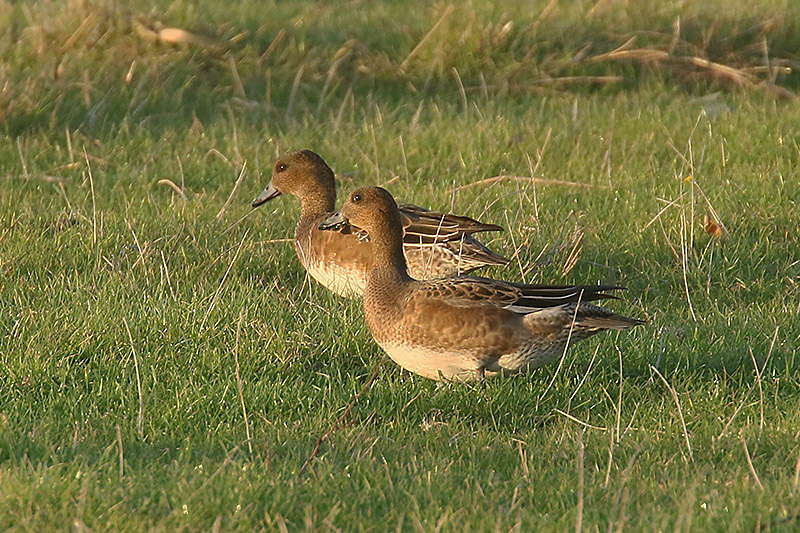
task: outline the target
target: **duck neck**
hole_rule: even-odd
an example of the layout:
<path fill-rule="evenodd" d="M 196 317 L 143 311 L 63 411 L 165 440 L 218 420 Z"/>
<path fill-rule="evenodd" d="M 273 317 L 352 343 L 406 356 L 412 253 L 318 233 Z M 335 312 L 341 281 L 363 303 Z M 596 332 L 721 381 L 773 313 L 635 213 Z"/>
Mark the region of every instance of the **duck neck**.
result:
<path fill-rule="evenodd" d="M 301 209 L 301 220 L 310 220 L 315 219 L 335 211 L 336 196 L 336 192 L 335 188 L 314 187 L 314 189 L 309 191 L 304 191 L 304 194 L 300 195 Z"/>
<path fill-rule="evenodd" d="M 388 224 L 372 232 L 378 238 L 371 238 L 372 256 L 372 272 L 380 275 L 384 278 L 389 277 L 399 281 L 406 281 L 411 280 L 407 270 L 407 266 L 403 250 L 403 230 L 401 224 Z"/>

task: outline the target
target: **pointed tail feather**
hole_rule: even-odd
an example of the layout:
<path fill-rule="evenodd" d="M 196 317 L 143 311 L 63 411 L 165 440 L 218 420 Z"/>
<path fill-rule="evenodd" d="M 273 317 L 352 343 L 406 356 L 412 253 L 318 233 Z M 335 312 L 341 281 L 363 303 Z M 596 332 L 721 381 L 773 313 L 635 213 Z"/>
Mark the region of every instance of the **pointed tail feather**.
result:
<path fill-rule="evenodd" d="M 623 330 L 645 323 L 645 321 L 615 313 L 605 308 L 595 305 L 581 303 L 576 312 L 576 302 L 565 305 L 543 309 L 526 315 L 523 320 L 528 327 L 536 331 L 561 331 L 566 332 L 572 329 L 574 338 L 579 339 L 587 337 L 605 330 Z"/>
<path fill-rule="evenodd" d="M 645 323 L 645 321 L 611 312 L 601 308 L 609 314 L 601 316 L 598 315 L 580 318 L 575 323 L 583 327 L 598 331 L 610 329 L 617 330 L 624 330 Z"/>

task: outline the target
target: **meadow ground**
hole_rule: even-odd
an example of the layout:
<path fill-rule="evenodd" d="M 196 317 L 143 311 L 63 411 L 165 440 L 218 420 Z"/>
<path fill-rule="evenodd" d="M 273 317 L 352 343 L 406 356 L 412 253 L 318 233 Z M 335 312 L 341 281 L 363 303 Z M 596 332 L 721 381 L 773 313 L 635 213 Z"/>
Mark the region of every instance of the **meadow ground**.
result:
<path fill-rule="evenodd" d="M 358 530 L 616 530 L 796 530 L 800 513 L 800 254 L 798 74 L 800 7 L 794 2 L 660 2 L 574 1 L 435 4 L 421 9 L 412 2 L 174 2 L 25 2 L 0 4 L 0 529 L 143 530 L 325 529 Z M 492 247 L 516 258 L 510 268 L 489 273 L 507 279 L 557 283 L 614 282 L 629 288 L 611 308 L 649 321 L 630 332 L 601 335 L 570 350 L 560 364 L 478 385 L 437 384 L 417 377 L 405 380 L 370 339 L 358 302 L 338 299 L 307 278 L 286 241 L 299 210 L 294 198 L 280 198 L 253 212 L 248 204 L 267 182 L 278 150 L 315 149 L 340 173 L 341 188 L 382 183 L 401 199 L 502 224 L 508 231 L 489 237 Z"/>

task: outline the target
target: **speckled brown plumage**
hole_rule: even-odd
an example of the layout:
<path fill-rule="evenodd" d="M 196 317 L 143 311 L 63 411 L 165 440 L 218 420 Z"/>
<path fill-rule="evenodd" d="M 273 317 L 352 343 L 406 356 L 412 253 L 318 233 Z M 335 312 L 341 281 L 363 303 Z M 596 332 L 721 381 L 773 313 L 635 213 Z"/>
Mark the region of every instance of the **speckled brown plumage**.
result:
<path fill-rule="evenodd" d="M 606 329 L 626 329 L 642 322 L 613 312 L 588 302 L 614 297 L 608 293 L 620 287 L 597 285 L 568 286 L 530 285 L 473 277 L 418 281 L 408 274 L 402 249 L 402 217 L 391 195 L 380 187 L 358 189 L 351 194 L 340 211 L 328 217 L 320 228 L 336 228 L 347 222 L 364 229 L 370 236 L 372 244 L 372 268 L 369 274 L 364 299 L 364 310 L 368 326 L 376 342 L 403 368 L 434 380 L 471 380 L 503 372 L 518 372 L 536 368 L 559 357 L 567 346 Z"/>
<path fill-rule="evenodd" d="M 301 201 L 301 215 L 295 230 L 294 242 L 298 257 L 311 276 L 326 287 L 343 296 L 362 296 L 371 263 L 371 247 L 367 233 L 352 225 L 337 232 L 320 232 L 316 226 L 335 210 L 336 188 L 333 172 L 320 156 L 308 150 L 285 153 L 275 161 L 271 183 L 252 203 L 256 207 L 282 194 L 296 195 Z M 503 231 L 500 226 L 485 224 L 467 217 L 438 213 L 410 204 L 403 204 L 400 208 L 402 225 L 404 229 L 404 248 L 409 270 L 418 279 L 431 279 L 469 272 L 482 266 L 507 264 L 509 260 L 491 251 L 472 235 L 484 231 Z"/>

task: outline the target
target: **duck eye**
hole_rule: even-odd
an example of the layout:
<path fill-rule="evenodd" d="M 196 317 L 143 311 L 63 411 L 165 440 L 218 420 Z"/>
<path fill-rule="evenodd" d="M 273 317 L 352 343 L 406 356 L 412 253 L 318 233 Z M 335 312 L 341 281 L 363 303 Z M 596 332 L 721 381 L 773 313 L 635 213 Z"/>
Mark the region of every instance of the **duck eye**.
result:
<path fill-rule="evenodd" d="M 353 194 L 351 199 L 353 203 L 357 203 L 361 201 L 362 200 L 362 196 L 360 194 L 356 193 L 357 194 Z"/>
<path fill-rule="evenodd" d="M 279 164 L 277 167 L 277 171 L 280 172 L 282 172 L 286 170 L 287 168 L 288 167 L 284 164 Z"/>

